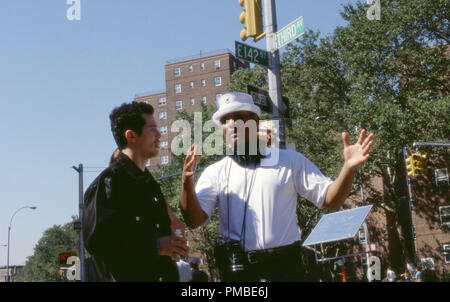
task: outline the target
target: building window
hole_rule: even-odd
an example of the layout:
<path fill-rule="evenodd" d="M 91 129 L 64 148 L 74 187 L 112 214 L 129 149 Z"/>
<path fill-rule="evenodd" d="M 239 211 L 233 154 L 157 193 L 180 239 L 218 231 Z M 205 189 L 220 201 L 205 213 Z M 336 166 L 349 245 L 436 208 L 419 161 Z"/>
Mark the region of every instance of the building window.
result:
<path fill-rule="evenodd" d="M 174 68 L 174 75 L 175 77 L 179 77 L 181 74 L 181 68 Z"/>
<path fill-rule="evenodd" d="M 146 163 L 146 167 L 150 167 L 151 165 L 150 159 L 148 159 Z"/>
<path fill-rule="evenodd" d="M 444 168 L 440 169 L 435 169 L 434 172 L 435 172 L 435 176 L 436 186 L 440 187 L 438 186 L 444 184 L 450 185 L 449 184 L 449 179 L 448 172 L 447 168 Z"/>
<path fill-rule="evenodd" d="M 435 270 L 434 258 L 421 258 L 421 266 L 423 271 L 428 270 Z"/>
<path fill-rule="evenodd" d="M 194 83 L 192 80 L 189 84 L 190 89 L 191 88 L 194 88 Z"/>
<path fill-rule="evenodd" d="M 189 65 L 188 70 L 190 71 L 188 72 L 193 72 L 193 65 Z"/>
<path fill-rule="evenodd" d="M 200 70 L 204 70 L 205 68 L 205 63 L 200 63 Z"/>
<path fill-rule="evenodd" d="M 169 163 L 169 159 L 168 156 L 161 156 L 160 159 L 162 165 L 165 165 Z"/>
<path fill-rule="evenodd" d="M 366 244 L 366 238 L 364 229 L 364 225 L 362 225 L 359 230 L 358 233 L 359 240 L 360 244 Z"/>
<path fill-rule="evenodd" d="M 223 94 L 216 94 L 216 104 L 218 104 L 218 101 L 222 95 Z"/>
<path fill-rule="evenodd" d="M 221 77 L 215 77 L 214 82 L 215 82 L 215 86 L 221 86 Z"/>
<path fill-rule="evenodd" d="M 190 99 L 190 103 L 192 106 L 195 105 L 195 100 L 196 99 L 192 98 Z"/>
<path fill-rule="evenodd" d="M 167 119 L 167 113 L 165 112 L 159 112 L 159 118 L 160 120 L 165 119 Z"/>
<path fill-rule="evenodd" d="M 166 98 L 164 97 L 160 98 L 158 98 L 158 106 L 165 106 L 166 104 Z"/>
<path fill-rule="evenodd" d="M 442 206 L 440 207 L 439 208 L 439 213 L 440 217 L 441 225 L 450 225 L 450 206 Z"/>
<path fill-rule="evenodd" d="M 160 145 L 160 149 L 168 149 L 168 141 L 161 141 Z"/>
<path fill-rule="evenodd" d="M 175 92 L 176 94 L 181 93 L 181 84 L 175 84 Z"/>
<path fill-rule="evenodd" d="M 160 127 L 159 131 L 161 134 L 162 135 L 166 135 L 167 133 L 167 126 L 164 126 Z"/>
<path fill-rule="evenodd" d="M 445 264 L 450 264 L 450 243 L 446 243 L 448 244 L 444 244 L 443 247 L 444 260 Z"/>
<path fill-rule="evenodd" d="M 201 86 L 204 87 L 206 86 L 206 80 L 202 79 L 201 82 Z"/>
<path fill-rule="evenodd" d="M 206 104 L 207 100 L 206 96 L 202 96 L 201 102 L 203 103 L 201 104 Z"/>
<path fill-rule="evenodd" d="M 220 69 L 220 60 L 215 60 L 214 63 L 214 67 L 216 70 Z"/>
<path fill-rule="evenodd" d="M 232 62 L 233 70 L 236 70 L 237 66 L 235 61 Z"/>
<path fill-rule="evenodd" d="M 181 110 L 182 108 L 182 101 L 180 100 L 181 101 L 176 101 L 176 107 L 175 105 L 176 109 L 177 110 Z"/>

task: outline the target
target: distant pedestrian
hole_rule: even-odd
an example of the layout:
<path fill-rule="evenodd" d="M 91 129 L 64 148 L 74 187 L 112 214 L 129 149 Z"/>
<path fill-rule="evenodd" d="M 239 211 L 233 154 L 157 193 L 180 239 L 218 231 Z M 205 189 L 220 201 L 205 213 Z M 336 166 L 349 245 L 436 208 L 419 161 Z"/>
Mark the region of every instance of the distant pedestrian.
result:
<path fill-rule="evenodd" d="M 415 270 L 414 281 L 417 282 L 423 282 L 423 275 L 419 266 L 417 266 Z"/>
<path fill-rule="evenodd" d="M 412 282 L 412 277 L 408 269 L 405 269 L 404 273 L 400 275 L 403 278 L 404 282 Z"/>
<path fill-rule="evenodd" d="M 115 162 L 118 157 L 120 153 L 120 149 L 118 148 L 116 148 L 112 155 L 111 155 L 108 166 L 110 166 Z"/>
<path fill-rule="evenodd" d="M 389 266 L 387 272 L 386 277 L 386 281 L 391 282 L 395 282 L 396 278 L 397 277 L 395 272 L 393 271 L 391 266 Z"/>

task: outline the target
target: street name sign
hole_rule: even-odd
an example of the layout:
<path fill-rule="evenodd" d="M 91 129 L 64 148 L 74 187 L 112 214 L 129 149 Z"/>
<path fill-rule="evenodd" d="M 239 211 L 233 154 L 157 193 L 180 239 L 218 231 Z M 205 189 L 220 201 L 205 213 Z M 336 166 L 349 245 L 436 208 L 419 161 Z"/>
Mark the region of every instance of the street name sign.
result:
<path fill-rule="evenodd" d="M 281 48 L 288 44 L 300 36 L 304 33 L 304 27 L 303 16 L 301 16 L 286 26 L 284 27 L 276 33 L 276 49 L 280 49 Z"/>
<path fill-rule="evenodd" d="M 272 104 L 268 91 L 254 86 L 248 85 L 247 86 L 247 91 L 252 97 L 255 104 L 256 105 L 261 108 L 261 110 L 265 112 L 270 113 L 272 112 Z"/>
<path fill-rule="evenodd" d="M 235 51 L 236 57 L 255 64 L 262 65 L 266 67 L 268 67 L 268 52 L 264 50 L 263 50 L 235 41 Z"/>
<path fill-rule="evenodd" d="M 272 101 L 267 90 L 256 87 L 251 85 L 247 85 L 247 93 L 252 96 L 254 102 L 261 110 L 270 114 L 272 113 Z M 289 117 L 289 101 L 288 97 L 282 96 L 282 108 L 279 108 L 282 110 L 282 114 L 285 118 Z"/>

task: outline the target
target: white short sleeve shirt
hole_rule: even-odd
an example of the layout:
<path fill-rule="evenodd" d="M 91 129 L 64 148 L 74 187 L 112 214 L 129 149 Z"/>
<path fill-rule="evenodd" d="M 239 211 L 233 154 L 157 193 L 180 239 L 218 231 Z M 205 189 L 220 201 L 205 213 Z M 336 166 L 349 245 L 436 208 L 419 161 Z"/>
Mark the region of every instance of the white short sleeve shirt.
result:
<path fill-rule="evenodd" d="M 329 178 L 324 176 L 315 165 L 300 153 L 289 150 L 279 150 L 279 159 L 276 165 L 269 166 L 264 164 L 267 159 L 262 159 L 261 165 L 242 167 L 231 158 L 227 157 L 207 167 L 200 177 L 196 186 L 196 192 L 201 208 L 210 218 L 215 208 L 219 208 L 219 229 L 223 237 L 239 241 L 243 229 L 245 200 L 248 204 L 245 222 L 245 251 L 258 250 L 288 245 L 302 238 L 297 223 L 296 210 L 297 194 L 307 199 L 320 209 L 323 205 L 328 187 L 333 181 Z"/>

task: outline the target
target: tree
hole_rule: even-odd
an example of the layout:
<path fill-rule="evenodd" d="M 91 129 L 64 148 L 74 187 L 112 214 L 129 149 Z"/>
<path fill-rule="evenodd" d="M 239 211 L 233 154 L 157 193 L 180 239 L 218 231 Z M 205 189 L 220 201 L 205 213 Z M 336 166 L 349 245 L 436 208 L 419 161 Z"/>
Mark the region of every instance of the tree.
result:
<path fill-rule="evenodd" d="M 46 230 L 34 249 L 34 253 L 32 256 L 28 257 L 23 271 L 14 278 L 18 281 L 37 282 L 60 281 L 61 279 L 58 273 L 59 271 L 59 254 L 64 252 L 75 251 L 77 250 L 78 233 L 74 230 L 73 223 L 79 219 L 75 216 L 72 216 L 72 222 L 61 225 L 56 225 Z"/>
<path fill-rule="evenodd" d="M 359 169 L 365 185 L 375 176 L 383 177 L 384 191 L 381 195 L 370 186 L 370 203 L 385 210 L 388 219 L 391 257 L 394 266 L 404 267 L 404 262 L 414 262 L 414 253 L 408 207 L 402 147 L 409 146 L 415 141 L 448 140 L 449 90 L 449 61 L 448 54 L 449 30 L 448 26 L 449 2 L 442 0 L 387 0 L 382 2 L 381 21 L 369 21 L 366 16 L 368 6 L 361 2 L 354 5 L 346 5 L 341 14 L 348 24 L 319 40 L 319 34 L 310 31 L 295 43 L 289 45 L 282 58 L 282 74 L 283 94 L 288 96 L 291 101 L 291 116 L 295 117 L 293 130 L 288 133 L 288 138 L 296 141 L 297 148 L 320 167 L 327 175 L 336 176 L 342 163 L 340 132 L 347 131 L 354 140 L 361 128 L 373 131 L 376 135 L 369 162 Z"/>

